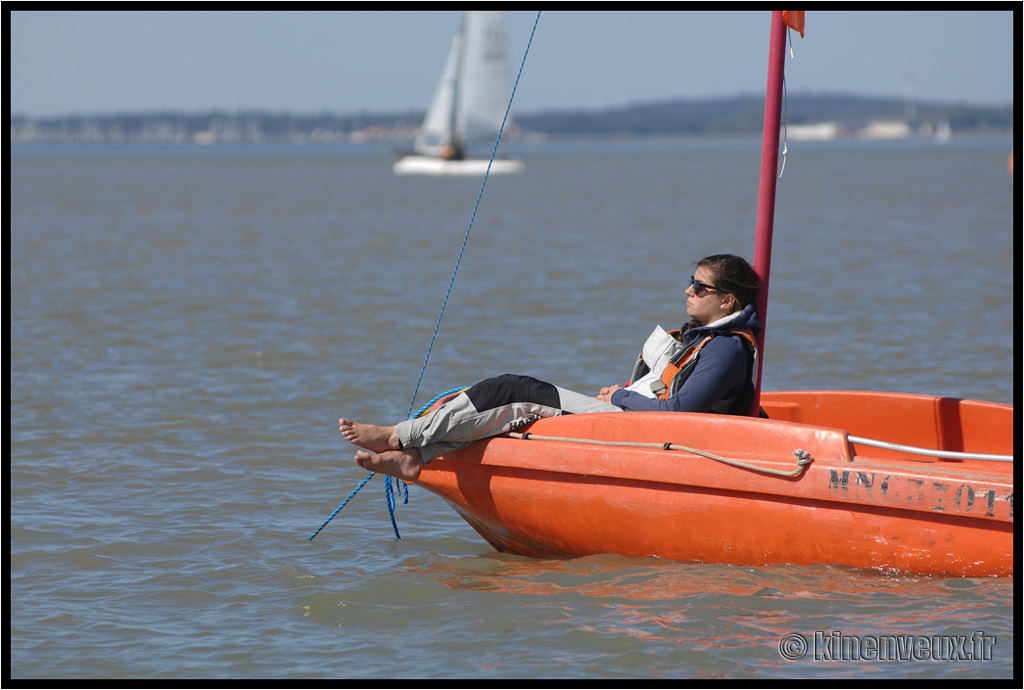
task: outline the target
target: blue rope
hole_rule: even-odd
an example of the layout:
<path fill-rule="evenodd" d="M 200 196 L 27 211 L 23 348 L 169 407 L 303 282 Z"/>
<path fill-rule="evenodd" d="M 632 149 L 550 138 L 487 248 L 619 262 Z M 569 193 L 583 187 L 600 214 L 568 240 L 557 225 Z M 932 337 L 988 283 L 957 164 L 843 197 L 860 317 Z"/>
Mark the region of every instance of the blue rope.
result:
<path fill-rule="evenodd" d="M 373 477 L 376 473 L 370 473 L 331 514 L 314 533 L 306 539 L 312 541 L 345 506 Z M 393 528 L 397 538 L 401 539 L 394 516 L 393 481 L 387 481 L 385 488 L 385 496 L 389 511 Z M 437 395 L 418 410 L 415 416 L 419 417 L 426 413 L 433 404 L 445 396 L 465 390 L 465 387 L 457 387 Z M 408 485 L 402 482 L 405 488 L 404 504 L 408 504 Z M 394 479 L 396 483 L 402 481 L 395 478 L 387 478 Z"/>
<path fill-rule="evenodd" d="M 435 396 L 418 410 L 415 415 L 410 416 L 409 418 L 418 417 L 416 418 L 423 416 L 429 409 L 435 403 L 442 398 L 449 395 L 467 390 L 468 387 L 463 386 L 461 387 L 456 387 Z"/>
<path fill-rule="evenodd" d="M 410 402 L 407 419 L 413 418 L 412 411 L 441 323 L 469 237 L 489 177 L 489 173 L 495 157 L 511 108 L 542 11 L 538 10 L 531 32 L 512 90 L 508 104 L 494 144 L 482 182 L 443 302 Z M 388 478 L 394 480 L 385 482 L 385 499 L 394 533 L 397 539 L 401 539 L 394 513 L 395 503 L 394 490 L 395 484 L 404 489 L 404 503 L 408 504 L 408 484 L 397 478 Z M 376 473 L 370 473 L 345 500 L 307 540 L 312 540 L 330 522 Z M 435 397 L 417 412 L 417 416 L 423 413 L 437 400 L 445 395 L 463 389 L 457 388 Z"/>
<path fill-rule="evenodd" d="M 327 525 L 363 487 L 363 486 L 371 480 L 375 473 L 372 473 L 366 476 L 362 481 L 336 509 L 331 514 L 321 525 L 318 529 L 307 538 L 307 540 L 312 541 Z"/>

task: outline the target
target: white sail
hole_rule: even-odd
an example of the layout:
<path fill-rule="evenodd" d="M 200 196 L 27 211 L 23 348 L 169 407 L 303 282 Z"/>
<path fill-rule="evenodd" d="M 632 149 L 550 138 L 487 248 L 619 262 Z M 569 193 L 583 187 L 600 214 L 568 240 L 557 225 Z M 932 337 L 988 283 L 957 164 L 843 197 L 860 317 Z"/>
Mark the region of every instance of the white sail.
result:
<path fill-rule="evenodd" d="M 424 120 L 415 142 L 415 152 L 426 155 L 439 156 L 445 148 L 454 144 L 455 126 L 455 101 L 458 91 L 458 73 L 460 69 L 463 41 L 463 30 L 461 26 L 455 35 L 440 79 L 436 87 Z"/>
<path fill-rule="evenodd" d="M 464 21 L 465 43 L 460 93 L 457 100 L 458 105 L 456 130 L 458 138 L 465 143 L 484 139 L 493 143 L 504 118 L 509 98 L 509 78 L 506 45 L 505 13 L 496 11 L 484 12 L 466 12 Z"/>
<path fill-rule="evenodd" d="M 464 12 L 462 24 L 454 37 L 442 75 L 436 88 L 415 145 L 417 153 L 428 155 L 441 155 L 445 148 L 451 146 L 464 146 L 473 141 L 486 140 L 493 141 L 503 121 L 509 96 L 505 22 L 505 13 L 498 11 Z"/>

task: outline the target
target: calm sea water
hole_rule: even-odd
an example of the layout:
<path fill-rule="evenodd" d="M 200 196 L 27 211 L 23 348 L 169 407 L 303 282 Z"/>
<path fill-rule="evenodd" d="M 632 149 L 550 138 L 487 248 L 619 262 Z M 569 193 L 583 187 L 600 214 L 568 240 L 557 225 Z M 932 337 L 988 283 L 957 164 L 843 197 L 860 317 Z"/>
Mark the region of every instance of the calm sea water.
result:
<path fill-rule="evenodd" d="M 655 323 L 674 328 L 682 321 L 683 288 L 696 258 L 722 250 L 752 256 L 759 162 L 758 141 L 535 145 L 526 149 L 528 174 L 488 181 L 416 400 L 413 395 L 480 188 L 479 181 L 394 177 L 387 151 L 360 147 L 14 148 L 10 156 L 10 675 L 15 678 L 475 678 L 876 677 L 1001 678 L 1014 673 L 1013 579 L 947 579 L 833 567 L 736 567 L 604 556 L 538 561 L 494 553 L 443 501 L 415 487 L 395 513 L 402 540 L 395 540 L 380 478 L 373 479 L 312 542 L 306 539 L 365 477 L 335 427 L 339 415 L 380 422 L 398 420 L 440 391 L 505 371 L 531 374 L 584 392 L 625 378 L 641 341 Z M 950 143 L 791 145 L 779 188 L 764 377 L 766 389 L 882 389 L 1012 402 L 1016 392 L 1014 311 L 1015 189 L 1006 164 L 1011 142 L 991 139 Z M 920 636 L 985 634 L 995 640 L 987 659 L 891 661 L 783 657 L 779 643 L 790 635 Z"/>

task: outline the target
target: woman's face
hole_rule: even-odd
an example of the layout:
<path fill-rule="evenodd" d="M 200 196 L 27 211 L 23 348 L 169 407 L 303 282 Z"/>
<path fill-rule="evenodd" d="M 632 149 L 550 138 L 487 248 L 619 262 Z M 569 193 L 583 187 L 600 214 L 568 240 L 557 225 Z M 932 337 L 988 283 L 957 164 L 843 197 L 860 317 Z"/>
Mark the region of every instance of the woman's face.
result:
<path fill-rule="evenodd" d="M 726 303 L 733 301 L 727 293 L 723 293 L 713 288 L 715 284 L 715 278 L 711 271 L 702 266 L 698 266 L 693 277 L 694 282 L 685 289 L 686 298 L 687 314 L 693 319 L 701 324 L 705 325 L 724 317 L 730 313 Z M 698 292 L 695 287 L 698 282 L 711 287 L 704 287 Z"/>

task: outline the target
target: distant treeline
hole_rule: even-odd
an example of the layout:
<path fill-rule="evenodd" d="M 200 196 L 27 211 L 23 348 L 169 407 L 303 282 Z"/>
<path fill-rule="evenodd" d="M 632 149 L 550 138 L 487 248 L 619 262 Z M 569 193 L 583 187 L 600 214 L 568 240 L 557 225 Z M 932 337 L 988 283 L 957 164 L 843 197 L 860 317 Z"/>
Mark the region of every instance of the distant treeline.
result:
<path fill-rule="evenodd" d="M 517 122 L 523 129 L 554 136 L 700 135 L 724 135 L 758 133 L 762 130 L 764 119 L 764 100 L 753 95 L 723 99 L 696 101 L 681 100 L 628 106 L 597 111 L 553 111 L 519 116 Z M 786 101 L 786 123 L 792 125 L 838 122 L 849 129 L 862 126 L 873 120 L 901 120 L 912 124 L 948 122 L 954 132 L 1008 130 L 1013 126 L 1013 106 L 989 107 L 934 103 L 911 105 L 901 100 L 833 95 L 789 95 Z"/>
<path fill-rule="evenodd" d="M 422 118 L 422 112 L 335 114 L 302 114 L 253 111 L 233 112 L 214 111 L 203 113 L 156 112 L 48 117 L 11 116 L 11 141 L 93 141 L 98 142 L 143 141 L 165 142 L 398 140 L 412 137 Z M 738 135 L 759 133 L 763 124 L 763 98 L 746 96 L 695 101 L 681 100 L 636 104 L 597 110 L 555 110 L 516 114 L 515 121 L 519 134 L 555 137 L 618 137 L 664 135 Z M 948 123 L 955 132 L 978 131 L 1004 131 L 1014 128 L 1013 105 L 991 107 L 949 103 L 909 103 L 901 100 L 825 94 L 790 94 L 786 101 L 786 123 L 792 125 L 837 122 L 846 127 L 862 126 L 872 120 L 900 120 L 912 125 Z"/>

